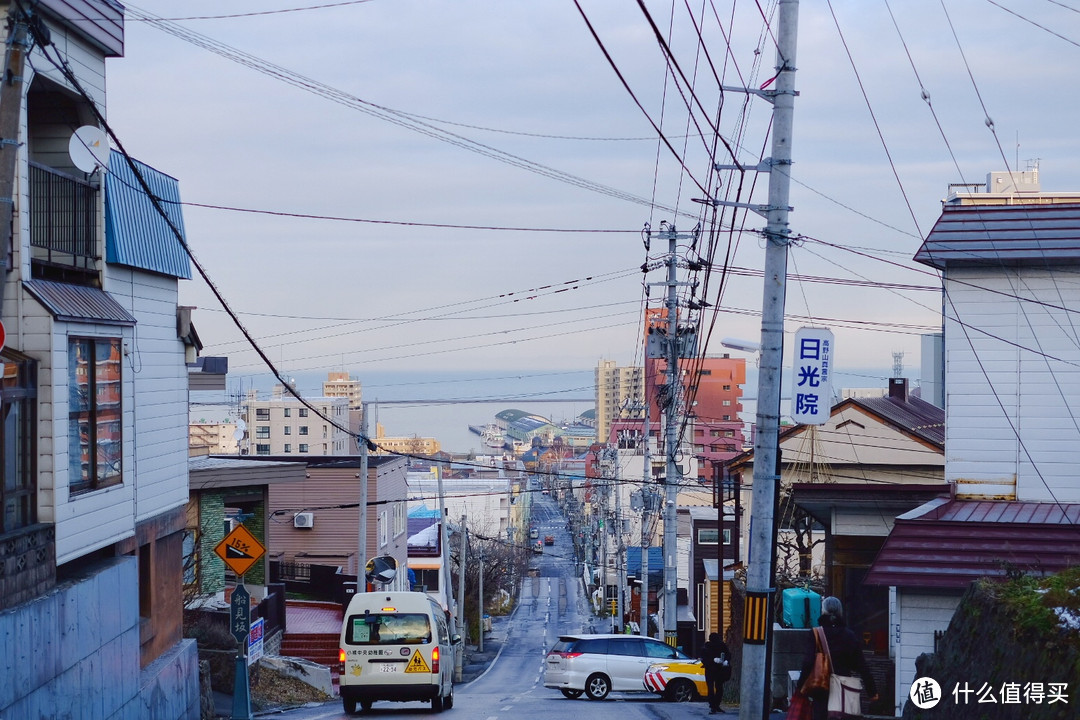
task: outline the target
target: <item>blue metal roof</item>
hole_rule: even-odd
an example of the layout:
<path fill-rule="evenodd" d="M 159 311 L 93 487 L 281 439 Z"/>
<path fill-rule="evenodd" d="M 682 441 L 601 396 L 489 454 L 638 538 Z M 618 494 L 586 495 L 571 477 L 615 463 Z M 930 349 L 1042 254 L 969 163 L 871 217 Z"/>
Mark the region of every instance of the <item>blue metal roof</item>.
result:
<path fill-rule="evenodd" d="M 112 150 L 105 182 L 106 228 L 106 261 L 184 279 L 192 278 L 189 259 L 167 223 L 156 210 L 149 197 L 145 194 L 123 154 Z M 138 161 L 132 160 L 155 196 L 159 199 L 168 217 L 183 236 L 184 232 L 178 184 L 177 180 Z"/>

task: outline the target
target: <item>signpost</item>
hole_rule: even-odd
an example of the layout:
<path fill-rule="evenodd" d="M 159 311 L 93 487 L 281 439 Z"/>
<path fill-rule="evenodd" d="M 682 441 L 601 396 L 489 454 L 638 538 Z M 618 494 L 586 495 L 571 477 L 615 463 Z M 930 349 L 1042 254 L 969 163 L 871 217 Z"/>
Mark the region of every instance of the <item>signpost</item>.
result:
<path fill-rule="evenodd" d="M 251 720 L 250 686 L 248 676 L 248 659 L 249 631 L 253 630 L 250 620 L 250 595 L 243 583 L 243 574 L 265 554 L 265 547 L 242 524 L 238 524 L 215 548 L 215 552 L 240 579 L 233 591 L 230 601 L 230 630 L 238 644 L 234 685 L 232 720 Z M 259 619 L 255 622 L 258 629 L 258 651 L 261 656 L 263 619 Z"/>

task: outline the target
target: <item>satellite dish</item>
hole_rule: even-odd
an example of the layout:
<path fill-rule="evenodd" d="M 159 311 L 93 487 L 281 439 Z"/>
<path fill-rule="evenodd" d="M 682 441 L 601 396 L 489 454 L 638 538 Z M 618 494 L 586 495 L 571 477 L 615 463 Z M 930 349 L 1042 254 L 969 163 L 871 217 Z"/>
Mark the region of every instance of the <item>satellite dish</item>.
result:
<path fill-rule="evenodd" d="M 80 170 L 86 173 L 91 173 L 99 168 L 107 169 L 110 150 L 106 133 L 95 126 L 82 126 L 76 130 L 69 141 L 69 155 L 74 165 Z"/>
<path fill-rule="evenodd" d="M 366 565 L 366 578 L 368 582 L 386 584 L 392 582 L 396 576 L 397 566 L 397 562 L 395 558 L 391 556 L 379 556 L 368 561 Z"/>

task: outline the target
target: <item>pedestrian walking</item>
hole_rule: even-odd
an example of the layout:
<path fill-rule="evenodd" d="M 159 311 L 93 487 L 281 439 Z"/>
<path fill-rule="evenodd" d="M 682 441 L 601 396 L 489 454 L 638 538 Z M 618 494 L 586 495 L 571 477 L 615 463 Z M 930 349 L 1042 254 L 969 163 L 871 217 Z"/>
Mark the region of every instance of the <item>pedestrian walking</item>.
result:
<path fill-rule="evenodd" d="M 836 708 L 837 716 L 858 716 L 859 710 L 852 714 L 842 705 L 843 697 L 830 697 L 844 690 L 836 690 L 844 680 L 853 680 L 855 685 L 860 677 L 862 681 L 862 687 L 870 697 L 871 703 L 878 699 L 876 686 L 863 655 L 861 644 L 852 630 L 845 625 L 842 604 L 838 598 L 830 596 L 822 600 L 822 612 L 819 621 L 828 645 L 822 649 L 831 659 L 831 673 L 833 677 L 829 689 L 804 692 L 803 688 L 814 667 L 817 644 L 812 637 L 802 665 L 797 691 L 806 695 L 812 700 L 812 720 L 827 720 L 830 713 L 830 699 Z M 858 693 L 855 693 L 855 702 L 858 703 Z M 850 688 L 852 683 L 843 683 Z"/>
<path fill-rule="evenodd" d="M 721 713 L 725 712 L 721 706 L 724 683 L 731 678 L 732 671 L 730 661 L 731 655 L 728 647 L 717 632 L 713 632 L 703 647 L 702 658 L 710 708 L 710 714 Z"/>

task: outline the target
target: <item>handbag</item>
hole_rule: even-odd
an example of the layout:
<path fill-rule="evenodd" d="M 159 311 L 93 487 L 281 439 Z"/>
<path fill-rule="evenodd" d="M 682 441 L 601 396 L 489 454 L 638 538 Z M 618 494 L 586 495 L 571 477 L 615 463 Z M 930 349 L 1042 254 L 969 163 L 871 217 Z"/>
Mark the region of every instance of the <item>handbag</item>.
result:
<path fill-rule="evenodd" d="M 861 694 L 863 687 L 862 678 L 842 675 L 833 673 L 830 677 L 828 707 L 828 719 L 833 720 L 861 717 Z"/>
<path fill-rule="evenodd" d="M 802 691 L 796 691 L 792 696 L 786 716 L 786 720 L 812 720 L 812 708 L 810 700 Z"/>
<path fill-rule="evenodd" d="M 828 690 L 830 686 L 830 677 L 832 676 L 831 657 L 823 629 L 820 626 L 813 628 L 816 648 L 813 670 L 805 680 L 802 689 L 804 693 Z"/>

